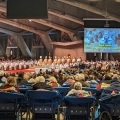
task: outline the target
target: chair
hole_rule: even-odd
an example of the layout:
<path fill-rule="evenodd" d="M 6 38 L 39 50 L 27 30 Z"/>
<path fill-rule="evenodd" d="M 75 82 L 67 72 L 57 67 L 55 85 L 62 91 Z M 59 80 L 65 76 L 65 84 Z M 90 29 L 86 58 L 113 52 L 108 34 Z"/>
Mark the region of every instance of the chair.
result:
<path fill-rule="evenodd" d="M 62 96 L 63 97 L 69 92 L 70 88 L 68 87 L 54 87 L 54 89 L 58 91 Z"/>
<path fill-rule="evenodd" d="M 7 92 L 0 92 L 0 117 L 3 117 L 1 118 L 0 119 L 4 119 L 7 118 L 8 120 L 12 119 L 10 120 L 16 120 L 19 115 L 17 114 L 20 107 L 19 105 L 21 104 L 24 97 L 24 95 L 22 94 Z"/>
<path fill-rule="evenodd" d="M 28 81 L 27 86 L 32 86 L 32 84 L 33 83 L 29 82 Z"/>
<path fill-rule="evenodd" d="M 70 84 L 63 84 L 62 87 L 70 87 L 72 85 Z"/>
<path fill-rule="evenodd" d="M 54 87 L 54 89 L 58 91 L 62 96 L 62 100 L 61 98 L 59 102 L 60 102 L 60 105 L 58 111 L 58 119 L 60 119 L 60 113 L 63 114 L 65 109 L 64 108 L 65 104 L 64 103 L 64 96 L 66 96 L 70 89 L 69 87 Z"/>
<path fill-rule="evenodd" d="M 31 86 L 30 86 L 23 85 L 19 86 L 20 93 L 27 94 L 25 93 L 29 90 L 31 90 Z"/>
<path fill-rule="evenodd" d="M 20 105 L 21 108 L 20 111 L 22 114 L 23 112 L 22 116 L 27 112 L 29 111 L 28 106 L 28 100 L 26 94 L 28 90 L 31 90 L 31 86 L 28 86 L 23 85 L 19 86 L 20 93 L 23 93 L 24 94 L 24 98 L 22 103 Z M 30 119 L 30 116 L 29 117 Z"/>
<path fill-rule="evenodd" d="M 93 94 L 95 94 L 97 92 L 96 88 L 83 87 L 82 88 L 83 90 L 88 91 L 89 91 Z"/>
<path fill-rule="evenodd" d="M 109 120 L 113 120 L 111 119 L 116 120 L 120 120 L 118 118 L 120 115 L 120 94 L 115 94 L 117 95 L 111 95 L 104 97 L 103 98 L 99 100 L 100 104 L 100 113 L 99 120 L 103 120 L 104 119 Z"/>
<path fill-rule="evenodd" d="M 75 96 L 65 96 L 64 99 L 64 101 L 66 105 L 66 111 L 65 116 L 66 114 L 66 120 L 70 120 L 74 118 L 74 120 L 81 120 L 79 119 L 84 120 L 84 119 L 88 120 L 88 119 L 90 116 L 90 108 L 95 100 L 95 97 L 80 97 L 82 98 Z"/>
<path fill-rule="evenodd" d="M 29 107 L 31 111 L 33 114 L 33 119 L 35 120 L 35 118 L 49 118 L 53 120 L 55 119 L 55 114 L 56 110 L 59 105 L 59 99 L 61 99 L 61 95 L 58 92 L 54 91 L 39 91 L 29 90 L 27 93 L 29 103 Z"/>

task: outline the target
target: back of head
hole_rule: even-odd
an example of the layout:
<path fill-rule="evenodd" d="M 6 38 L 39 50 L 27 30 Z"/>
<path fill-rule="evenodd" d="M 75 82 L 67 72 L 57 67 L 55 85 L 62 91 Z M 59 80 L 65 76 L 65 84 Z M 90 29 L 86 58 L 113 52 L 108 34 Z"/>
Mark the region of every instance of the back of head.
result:
<path fill-rule="evenodd" d="M 19 72 L 18 75 L 18 77 L 23 78 L 24 74 L 24 72 Z"/>
<path fill-rule="evenodd" d="M 104 80 L 112 80 L 112 79 L 109 75 L 105 75 Z"/>
<path fill-rule="evenodd" d="M 74 89 L 77 90 L 82 90 L 82 84 L 79 82 L 75 82 L 74 85 Z"/>
<path fill-rule="evenodd" d="M 0 71 L 0 76 L 4 76 L 4 71 Z"/>
<path fill-rule="evenodd" d="M 37 78 L 36 76 L 35 83 L 44 83 L 45 82 L 45 78 L 42 76 L 38 76 Z"/>
<path fill-rule="evenodd" d="M 29 77 L 29 75 L 28 74 L 24 74 L 23 77 L 23 79 L 28 81 Z"/>
<path fill-rule="evenodd" d="M 50 82 L 57 82 L 56 78 L 52 76 L 49 78 Z"/>
<path fill-rule="evenodd" d="M 9 76 L 7 79 L 6 84 L 10 85 L 11 86 L 16 86 L 17 85 L 16 80 L 13 76 Z"/>
<path fill-rule="evenodd" d="M 83 74 L 76 74 L 75 77 L 75 81 L 85 80 L 85 75 Z"/>

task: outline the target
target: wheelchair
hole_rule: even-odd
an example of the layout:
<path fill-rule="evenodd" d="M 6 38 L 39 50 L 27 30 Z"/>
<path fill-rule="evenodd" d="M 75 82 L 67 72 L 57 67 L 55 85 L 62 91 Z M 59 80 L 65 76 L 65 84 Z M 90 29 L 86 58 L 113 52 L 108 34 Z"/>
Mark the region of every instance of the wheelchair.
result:
<path fill-rule="evenodd" d="M 103 97 L 103 98 L 99 100 L 100 107 L 99 112 L 100 112 L 99 119 L 100 120 L 120 120 L 119 118 L 120 114 L 120 94 L 116 94 L 114 95 L 110 95 L 106 97 Z"/>

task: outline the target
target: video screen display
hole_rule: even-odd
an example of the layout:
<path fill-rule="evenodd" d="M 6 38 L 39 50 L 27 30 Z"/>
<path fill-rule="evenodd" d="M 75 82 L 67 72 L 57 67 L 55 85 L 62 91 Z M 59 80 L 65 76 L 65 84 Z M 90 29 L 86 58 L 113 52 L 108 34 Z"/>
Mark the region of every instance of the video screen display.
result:
<path fill-rule="evenodd" d="M 113 52 L 117 53 L 115 52 L 120 52 L 120 28 L 85 28 L 84 31 L 84 52 L 107 52 L 111 53 Z"/>

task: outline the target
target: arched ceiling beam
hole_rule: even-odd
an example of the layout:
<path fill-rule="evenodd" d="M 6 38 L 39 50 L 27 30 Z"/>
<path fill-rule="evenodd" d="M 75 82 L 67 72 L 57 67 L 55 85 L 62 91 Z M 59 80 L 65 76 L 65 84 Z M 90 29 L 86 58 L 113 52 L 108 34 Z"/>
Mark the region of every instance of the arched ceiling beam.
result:
<path fill-rule="evenodd" d="M 51 10 L 51 9 L 47 12 L 50 14 L 60 17 L 64 19 L 66 19 L 79 24 L 84 25 L 84 21 L 82 20 L 67 14 L 63 14 L 63 13 L 55 10 Z"/>
<path fill-rule="evenodd" d="M 62 26 L 51 22 L 50 21 L 46 21 L 41 19 L 37 20 L 39 19 L 33 19 L 31 20 L 37 23 L 42 24 L 49 27 L 59 30 L 63 32 L 69 33 L 72 34 L 74 33 L 74 31 L 65 27 Z"/>
<path fill-rule="evenodd" d="M 39 30 L 35 30 L 34 28 L 18 23 L 11 20 L 3 19 L 5 18 L 0 18 L 0 22 L 3 23 L 16 27 L 21 29 L 25 29 L 24 30 L 32 32 L 41 36 L 42 35 L 46 34 L 47 33 Z M 50 53 L 52 54 L 52 47 L 47 39 L 42 39 L 43 42 Z M 48 33 L 47 35 L 49 36 Z"/>
<path fill-rule="evenodd" d="M 100 9 L 86 4 L 73 0 L 56 0 L 63 3 L 68 4 L 75 7 L 83 9 L 96 14 L 106 17 L 106 11 Z M 119 16 L 109 12 L 107 12 L 107 14 L 108 18 L 109 18 L 118 22 L 120 22 L 120 17 Z"/>
<path fill-rule="evenodd" d="M 63 13 L 59 11 L 55 10 L 53 10 L 49 9 L 48 12 L 50 14 L 60 17 L 64 19 L 66 19 L 79 24 L 84 25 L 84 21 L 76 17 L 66 14 L 63 15 Z M 6 12 L 6 7 L 5 4 L 3 8 L 3 5 L 0 6 L 1 12 Z"/>
<path fill-rule="evenodd" d="M 0 28 L 0 32 L 5 33 L 12 36 L 15 35 L 17 35 L 17 33 L 11 31 L 3 28 Z"/>
<path fill-rule="evenodd" d="M 59 30 L 63 32 L 68 33 L 68 34 L 70 37 L 73 42 L 73 40 L 74 32 L 76 32 L 72 30 L 67 28 L 54 23 L 47 21 L 39 19 L 40 20 L 34 19 L 31 20 L 37 23 L 42 24 L 46 26 L 51 27 L 55 29 Z"/>
<path fill-rule="evenodd" d="M 62 18 L 68 20 L 72 21 L 79 24 L 84 25 L 84 22 L 78 18 L 77 17 L 73 17 L 73 16 L 67 14 L 63 15 L 62 12 L 56 11 L 58 10 L 53 10 L 49 9 L 48 12 L 48 13 Z M 1 12 L 6 12 L 6 4 L 1 4 L 0 2 L 0 6 Z"/>
<path fill-rule="evenodd" d="M 39 19 L 40 20 L 34 19 L 31 20 L 33 21 L 40 24 L 53 28 L 59 30 L 63 32 L 68 33 L 69 37 L 70 35 L 71 40 L 73 40 L 74 33 L 75 31 L 70 29 L 57 24 L 53 23 L 52 22 Z M 4 7 L 0 7 L 0 12 L 2 9 L 2 11 L 6 12 L 6 9 Z M 46 32 L 40 31 L 41 34 L 44 34 Z M 24 28 L 21 28 L 21 25 L 19 28 L 20 28 L 22 29 Z M 22 26 L 22 27 L 26 26 L 24 25 Z M 10 23 L 10 22 L 9 21 L 9 23 Z M 7 24 L 7 23 L 6 22 L 6 24 Z M 18 24 L 19 24 L 19 23 L 18 22 Z M 16 26 L 15 25 L 15 27 L 16 27 Z M 27 27 L 28 27 L 28 26 L 27 25 Z M 25 28 L 26 30 L 26 27 Z M 30 30 L 30 27 L 29 28 Z M 33 30 L 32 29 L 32 31 L 33 31 Z M 50 45 L 50 44 L 49 43 L 49 45 Z"/>
<path fill-rule="evenodd" d="M 30 56 L 32 59 L 32 55 L 30 51 L 23 38 L 21 34 L 20 33 L 16 33 L 5 29 L 4 28 L 0 28 L 0 32 L 5 33 L 9 35 L 13 36 L 13 37 L 21 50 L 24 56 Z"/>

